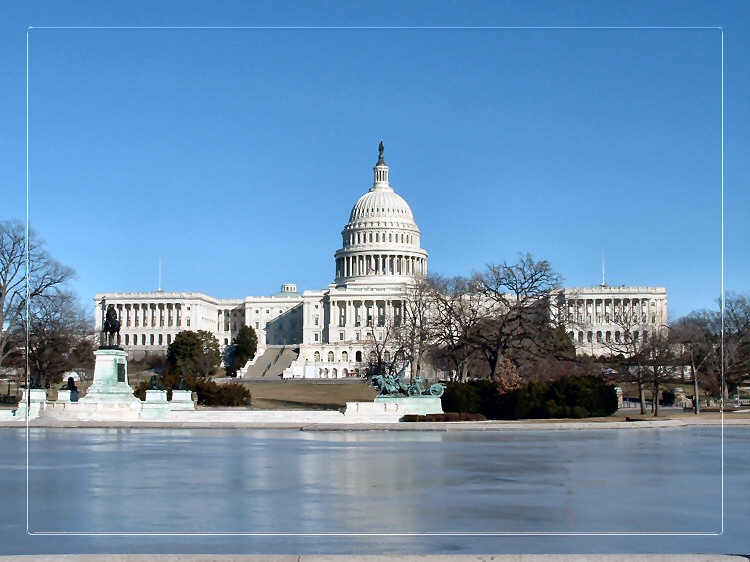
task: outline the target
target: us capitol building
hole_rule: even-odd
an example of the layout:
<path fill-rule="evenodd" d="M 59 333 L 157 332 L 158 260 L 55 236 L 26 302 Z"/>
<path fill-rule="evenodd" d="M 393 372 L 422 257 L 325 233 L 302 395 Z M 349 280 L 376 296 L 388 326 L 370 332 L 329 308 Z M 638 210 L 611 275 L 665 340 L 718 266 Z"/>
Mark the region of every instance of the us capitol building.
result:
<path fill-rule="evenodd" d="M 307 290 L 300 294 L 293 283 L 283 284 L 280 292 L 270 296 L 221 299 L 193 292 L 102 293 L 95 296 L 97 330 L 101 332 L 103 311 L 110 304 L 114 304 L 121 322 L 121 344 L 134 357 L 150 353 L 164 353 L 179 331 L 204 330 L 213 334 L 224 349 L 243 326 L 251 326 L 258 334 L 258 354 L 237 376 L 300 378 L 343 378 L 356 375 L 372 337 L 382 341 L 387 326 L 400 324 L 403 316 L 404 287 L 413 276 L 427 276 L 428 255 L 419 242 L 421 234 L 409 205 L 391 186 L 381 143 L 372 186 L 356 203 L 342 232 L 342 246 L 335 254 L 335 280 L 324 290 Z M 622 336 L 614 320 L 619 311 L 634 311 L 643 320 L 644 332 L 667 324 L 667 295 L 664 287 L 612 287 L 604 285 L 584 288 L 566 288 L 557 295 L 570 319 L 568 333 L 580 353 L 600 355 L 607 352 Z"/>

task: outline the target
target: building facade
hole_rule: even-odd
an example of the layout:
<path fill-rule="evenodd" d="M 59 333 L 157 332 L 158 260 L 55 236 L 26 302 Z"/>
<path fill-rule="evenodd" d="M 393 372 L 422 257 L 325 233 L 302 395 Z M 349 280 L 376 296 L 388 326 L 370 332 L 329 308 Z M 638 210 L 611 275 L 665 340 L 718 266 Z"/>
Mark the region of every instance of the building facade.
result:
<path fill-rule="evenodd" d="M 269 348 L 299 348 L 297 359 L 284 369 L 283 376 L 290 378 L 343 378 L 356 375 L 373 339 L 383 341 L 389 327 L 402 323 L 405 288 L 409 280 L 428 273 L 428 252 L 421 247 L 421 234 L 409 205 L 391 186 L 381 143 L 372 186 L 356 203 L 342 232 L 342 247 L 334 253 L 335 276 L 333 282 L 324 290 L 308 290 L 300 295 L 294 283 L 283 284 L 280 292 L 273 295 L 238 299 L 217 299 L 201 293 L 164 292 L 132 293 L 105 293 L 96 295 L 97 329 L 101 330 L 105 310 L 109 304 L 114 304 L 121 322 L 121 345 L 135 357 L 148 353 L 164 353 L 179 331 L 186 330 L 204 330 L 213 334 L 223 348 L 229 345 L 243 325 L 252 327 L 258 335 L 258 358 Z M 639 332 L 646 334 L 651 327 L 667 323 L 667 297 L 665 288 L 597 286 L 565 289 L 558 294 L 558 310 L 565 310 L 569 335 L 580 352 L 595 355 L 607 354 L 612 349 L 607 344 L 623 336 L 618 323 L 622 311 L 637 311 L 645 326 Z"/>

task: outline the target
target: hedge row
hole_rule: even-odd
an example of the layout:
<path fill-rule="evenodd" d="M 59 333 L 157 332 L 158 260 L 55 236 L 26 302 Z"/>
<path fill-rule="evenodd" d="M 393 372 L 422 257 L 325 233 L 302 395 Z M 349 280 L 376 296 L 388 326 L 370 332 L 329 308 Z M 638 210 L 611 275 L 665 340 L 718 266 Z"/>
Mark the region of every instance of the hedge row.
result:
<path fill-rule="evenodd" d="M 428 414 L 424 415 L 408 414 L 403 417 L 403 422 L 444 422 L 467 421 L 486 421 L 487 419 L 484 415 L 476 413 L 470 413 L 464 412 L 461 413 Z"/>
<path fill-rule="evenodd" d="M 249 405 L 252 398 L 251 392 L 244 385 L 234 382 L 220 384 L 208 379 L 197 377 L 187 379 L 189 391 L 196 392 L 199 405 L 235 407 Z M 179 383 L 179 375 L 170 374 L 163 377 L 160 382 L 168 392 L 168 399 L 171 399 L 171 390 L 177 388 Z M 142 381 L 135 391 L 135 395 L 145 401 L 146 390 L 150 388 L 150 381 Z"/>
<path fill-rule="evenodd" d="M 556 381 L 530 382 L 513 391 L 501 393 L 496 384 L 488 380 L 482 380 L 448 384 L 442 399 L 442 406 L 445 411 L 453 411 L 479 413 L 490 419 L 534 419 L 603 417 L 612 415 L 617 409 L 617 397 L 613 385 L 597 377 L 586 376 L 584 377 L 567 377 Z"/>

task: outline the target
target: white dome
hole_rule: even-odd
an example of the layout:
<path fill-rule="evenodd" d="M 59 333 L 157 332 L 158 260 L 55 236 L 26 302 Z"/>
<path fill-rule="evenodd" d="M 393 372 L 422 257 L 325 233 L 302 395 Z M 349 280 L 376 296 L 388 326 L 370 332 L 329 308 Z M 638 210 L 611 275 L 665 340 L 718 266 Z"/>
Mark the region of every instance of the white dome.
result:
<path fill-rule="evenodd" d="M 411 208 L 406 201 L 391 188 L 388 179 L 389 169 L 383 158 L 383 148 L 381 142 L 379 159 L 374 169 L 375 181 L 370 190 L 357 201 L 350 214 L 349 221 L 342 231 L 342 248 L 335 253 L 336 265 L 336 283 L 341 286 L 350 283 L 365 283 L 372 285 L 403 283 L 410 277 L 427 275 L 427 253 L 420 245 L 420 231 L 415 222 Z"/>
<path fill-rule="evenodd" d="M 406 201 L 389 187 L 373 187 L 371 190 L 360 198 L 352 209 L 349 220 L 350 223 L 364 219 L 371 220 L 376 218 L 399 219 L 403 221 L 414 221 L 412 210 Z"/>

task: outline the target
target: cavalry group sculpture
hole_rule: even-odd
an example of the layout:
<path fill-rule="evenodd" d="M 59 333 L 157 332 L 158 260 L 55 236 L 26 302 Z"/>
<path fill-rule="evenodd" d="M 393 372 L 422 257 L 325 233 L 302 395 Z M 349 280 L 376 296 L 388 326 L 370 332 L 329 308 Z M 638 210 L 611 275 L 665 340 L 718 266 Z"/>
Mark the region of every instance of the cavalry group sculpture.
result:
<path fill-rule="evenodd" d="M 438 397 L 442 396 L 446 387 L 441 383 L 435 383 L 429 386 L 425 386 L 425 381 L 420 377 L 416 377 L 411 384 L 407 384 L 403 379 L 404 373 L 393 375 L 374 375 L 372 378 L 373 385 L 379 390 L 379 396 L 404 396 L 415 397 L 424 395 L 428 395 Z"/>

